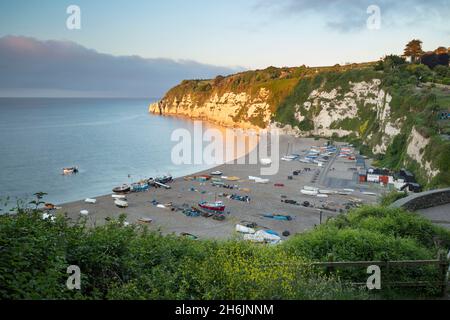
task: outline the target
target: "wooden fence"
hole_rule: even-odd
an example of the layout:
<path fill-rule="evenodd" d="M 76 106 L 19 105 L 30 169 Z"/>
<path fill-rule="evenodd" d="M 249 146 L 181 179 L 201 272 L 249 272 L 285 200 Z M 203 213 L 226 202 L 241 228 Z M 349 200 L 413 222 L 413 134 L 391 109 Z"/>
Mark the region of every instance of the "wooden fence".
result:
<path fill-rule="evenodd" d="M 394 281 L 387 283 L 383 283 L 383 286 L 390 287 L 420 287 L 435 286 L 440 288 L 441 295 L 446 297 L 449 286 L 448 272 L 449 274 L 449 261 L 445 254 L 440 254 L 437 260 L 414 260 L 392 261 L 359 261 L 337 262 L 332 261 L 324 262 L 317 262 L 306 264 L 301 264 L 304 266 L 306 265 L 315 267 L 324 268 L 329 272 L 332 272 L 339 269 L 354 268 L 367 268 L 371 266 L 377 266 L 389 270 L 393 268 L 410 267 L 435 266 L 439 273 L 439 279 L 435 281 L 412 281 L 408 282 Z M 368 283 L 350 283 L 354 286 L 366 286 Z M 280 266 L 284 264 L 276 264 Z"/>

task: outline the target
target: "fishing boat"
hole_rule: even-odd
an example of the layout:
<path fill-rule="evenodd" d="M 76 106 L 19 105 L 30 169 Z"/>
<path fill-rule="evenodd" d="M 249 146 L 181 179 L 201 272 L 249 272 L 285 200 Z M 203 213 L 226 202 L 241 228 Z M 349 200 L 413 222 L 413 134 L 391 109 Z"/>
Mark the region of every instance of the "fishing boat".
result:
<path fill-rule="evenodd" d="M 114 202 L 115 205 L 120 208 L 127 208 L 129 206 L 128 203 L 128 202 L 122 200 L 116 199 Z"/>
<path fill-rule="evenodd" d="M 221 201 L 217 201 L 213 203 L 204 202 L 200 202 L 199 205 L 200 208 L 210 210 L 212 211 L 223 212 L 225 211 L 225 206 L 223 202 Z"/>
<path fill-rule="evenodd" d="M 170 175 L 165 175 L 167 176 L 157 177 L 154 181 L 159 183 L 162 184 L 166 184 L 172 182 L 173 182 L 173 177 Z"/>
<path fill-rule="evenodd" d="M 148 183 L 142 182 L 138 182 L 140 183 L 133 183 L 131 186 L 131 191 L 134 192 L 143 192 L 148 191 L 150 187 Z"/>
<path fill-rule="evenodd" d="M 64 168 L 62 169 L 63 173 L 63 175 L 72 175 L 78 173 L 79 171 L 77 167 L 67 167 L 69 168 Z"/>
<path fill-rule="evenodd" d="M 114 188 L 112 191 L 115 193 L 123 194 L 124 193 L 129 193 L 131 191 L 131 187 L 129 185 L 125 184 L 119 187 Z"/>
<path fill-rule="evenodd" d="M 49 209 L 51 210 L 55 208 L 55 205 L 51 203 L 45 203 L 44 207 L 46 208 L 44 209 Z"/>

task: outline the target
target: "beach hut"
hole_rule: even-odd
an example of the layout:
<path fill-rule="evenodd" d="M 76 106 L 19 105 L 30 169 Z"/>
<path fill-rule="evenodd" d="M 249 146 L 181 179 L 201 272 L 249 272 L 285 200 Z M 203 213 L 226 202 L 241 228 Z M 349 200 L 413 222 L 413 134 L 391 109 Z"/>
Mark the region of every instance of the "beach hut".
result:
<path fill-rule="evenodd" d="M 359 178 L 359 183 L 363 183 L 367 182 L 367 171 L 365 170 L 360 170 L 358 174 Z"/>

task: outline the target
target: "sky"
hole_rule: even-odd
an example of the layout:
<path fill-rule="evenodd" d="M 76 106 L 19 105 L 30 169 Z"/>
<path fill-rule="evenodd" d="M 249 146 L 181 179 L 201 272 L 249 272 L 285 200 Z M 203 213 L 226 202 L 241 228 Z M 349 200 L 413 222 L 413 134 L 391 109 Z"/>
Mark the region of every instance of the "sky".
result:
<path fill-rule="evenodd" d="M 142 64 L 159 64 L 159 73 L 167 68 L 173 70 L 181 61 L 180 74 L 174 73 L 171 79 L 148 91 L 147 95 L 158 95 L 188 75 L 195 78 L 212 77 L 219 72 L 226 74 L 237 70 L 301 65 L 316 66 L 372 61 L 390 53 L 401 54 L 406 43 L 413 38 L 420 38 L 424 43 L 424 49 L 433 50 L 439 46 L 450 47 L 450 0 L 390 0 L 163 0 L 94 0 L 1 0 L 0 5 L 0 38 L 10 46 L 26 39 L 37 46 L 45 46 L 47 51 L 59 50 L 70 41 L 77 50 L 93 50 L 117 67 L 118 60 L 132 69 L 140 69 L 132 57 L 138 56 L 143 59 Z M 69 30 L 66 26 L 66 21 L 69 16 L 66 11 L 69 5 L 77 5 L 81 10 L 81 30 Z M 379 10 L 379 28 L 368 28 L 367 20 L 375 16 L 374 10 L 368 13 L 368 7 L 375 5 Z M 0 78 L 0 95 L 22 92 L 18 78 L 15 88 L 7 88 Z M 46 90 L 57 89 L 63 95 L 65 89 L 84 93 L 85 87 L 70 88 L 46 88 Z M 152 74 L 154 67 L 147 67 L 148 77 L 142 75 L 141 80 L 156 81 Z M 8 65 L 24 66 L 24 60 L 34 57 L 21 57 L 20 61 L 10 61 Z M 186 72 L 186 63 L 202 65 L 197 74 L 190 66 Z M 119 93 L 125 95 L 143 95 L 144 89 L 138 91 Z M 108 93 L 106 87 L 98 88 L 93 87 L 91 91 Z M 11 60 L 14 49 L 5 45 Z M 28 95 L 33 86 L 28 78 Z M 77 63 L 82 63 L 83 57 L 77 56 Z M 59 65 L 49 69 L 52 74 Z M 18 37 L 14 43 L 11 36 Z"/>

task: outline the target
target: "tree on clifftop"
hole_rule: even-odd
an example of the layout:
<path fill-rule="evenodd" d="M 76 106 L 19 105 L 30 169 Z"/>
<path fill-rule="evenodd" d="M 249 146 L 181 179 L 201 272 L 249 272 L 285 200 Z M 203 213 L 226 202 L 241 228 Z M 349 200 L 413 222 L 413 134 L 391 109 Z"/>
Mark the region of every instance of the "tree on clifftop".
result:
<path fill-rule="evenodd" d="M 404 56 L 407 57 L 411 57 L 411 61 L 412 63 L 416 63 L 417 61 L 424 53 L 422 49 L 422 41 L 417 39 L 414 39 L 407 44 L 404 51 Z"/>

